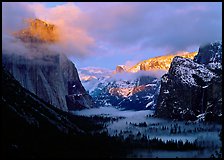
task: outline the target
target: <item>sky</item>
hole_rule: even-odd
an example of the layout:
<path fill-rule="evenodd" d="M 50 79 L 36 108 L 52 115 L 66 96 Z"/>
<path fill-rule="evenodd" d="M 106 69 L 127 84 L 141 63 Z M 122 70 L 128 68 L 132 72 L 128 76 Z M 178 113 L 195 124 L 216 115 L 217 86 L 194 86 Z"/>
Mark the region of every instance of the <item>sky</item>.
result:
<path fill-rule="evenodd" d="M 200 45 L 222 39 L 222 2 L 67 2 L 26 2 L 22 3 L 14 2 L 4 2 L 2 12 L 3 40 L 9 37 L 9 32 L 15 31 L 23 27 L 22 22 L 24 18 L 39 18 L 59 26 L 62 31 L 62 42 L 58 46 L 58 51 L 63 52 L 74 62 L 77 68 L 81 68 L 90 66 L 115 69 L 117 65 L 123 64 L 129 66 L 133 65 L 142 60 L 148 59 L 157 56 L 173 53 L 180 51 L 197 51 Z"/>

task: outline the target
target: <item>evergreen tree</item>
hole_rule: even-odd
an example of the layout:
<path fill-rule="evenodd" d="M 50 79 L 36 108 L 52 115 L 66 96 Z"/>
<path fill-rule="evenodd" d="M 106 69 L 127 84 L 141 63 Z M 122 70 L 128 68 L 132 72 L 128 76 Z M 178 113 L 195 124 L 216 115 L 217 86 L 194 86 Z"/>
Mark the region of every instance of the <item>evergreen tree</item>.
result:
<path fill-rule="evenodd" d="M 181 129 L 179 125 L 178 129 L 178 133 L 181 133 Z"/>

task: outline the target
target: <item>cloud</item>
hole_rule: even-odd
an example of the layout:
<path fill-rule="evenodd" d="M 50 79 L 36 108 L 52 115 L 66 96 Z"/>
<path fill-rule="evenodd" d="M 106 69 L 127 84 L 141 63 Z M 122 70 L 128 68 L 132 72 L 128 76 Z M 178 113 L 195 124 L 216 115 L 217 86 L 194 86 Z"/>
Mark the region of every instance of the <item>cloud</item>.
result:
<path fill-rule="evenodd" d="M 162 78 L 160 77 L 166 73 L 168 72 L 165 70 L 156 70 L 154 71 L 140 71 L 135 73 L 127 72 L 117 73 L 113 75 L 112 76 L 110 79 L 111 81 L 115 81 L 113 80 L 117 81 L 121 80 L 128 81 L 136 80 L 141 77 L 147 76 L 157 78 Z"/>
<path fill-rule="evenodd" d="M 35 18 L 35 14 L 31 11 L 25 3 L 13 2 L 3 2 L 2 5 L 2 49 L 3 53 L 11 53 L 24 54 L 29 53 L 29 51 L 23 44 L 23 43 L 14 37 L 13 38 L 12 33 L 27 27 L 26 23 L 22 23 L 24 22 L 24 19 L 31 18 L 31 17 Z"/>
<path fill-rule="evenodd" d="M 32 11 L 26 4 L 27 3 L 15 2 L 3 2 L 2 5 L 2 32 L 6 34 L 9 34 L 13 32 L 21 29 L 27 26 L 26 25 L 25 23 L 23 23 L 24 19 L 31 18 L 31 17 L 35 18 L 35 14 Z"/>
<path fill-rule="evenodd" d="M 97 6 L 88 13 L 89 26 L 86 26 L 97 39 L 120 49 L 130 48 L 134 46 L 138 46 L 139 50 L 160 49 L 165 49 L 169 52 L 174 52 L 180 50 L 184 50 L 190 47 L 221 39 L 222 31 L 222 10 L 221 3 L 214 2 L 208 3 L 200 3 L 202 2 L 194 3 L 157 3 L 148 2 L 144 3 L 117 3 L 110 6 L 108 4 L 102 9 L 103 4 Z M 92 5 L 88 3 L 79 6 L 87 9 Z"/>
<path fill-rule="evenodd" d="M 61 41 L 58 45 L 50 46 L 55 50 L 77 58 L 89 56 L 97 61 L 111 57 L 111 60 L 118 60 L 117 57 L 119 57 L 119 64 L 128 60 L 134 61 L 137 54 L 147 55 L 143 57 L 155 56 L 158 53 L 170 53 L 182 50 L 188 50 L 188 48 L 197 47 L 202 44 L 222 39 L 222 2 L 200 2 L 194 3 L 188 2 L 184 3 L 172 2 L 168 3 L 164 2 L 146 2 L 142 3 L 132 2 L 103 3 L 99 2 L 88 2 L 68 3 L 47 7 L 45 3 L 36 2 L 30 3 L 25 3 L 5 2 L 3 5 L 3 31 L 4 37 L 10 36 L 9 32 L 15 31 L 19 29 L 24 28 L 23 19 L 28 18 L 39 18 L 50 22 L 58 26 L 61 32 Z M 2 47 L 8 49 L 9 44 Z M 14 39 L 12 38 L 6 38 L 7 41 Z M 112 64 L 117 62 L 111 62 Z"/>
<path fill-rule="evenodd" d="M 78 25 L 77 25 L 81 16 L 79 15 L 83 14 L 78 7 L 77 7 L 72 3 L 68 3 L 50 8 L 48 8 L 41 3 L 9 3 L 7 2 L 3 4 L 3 34 L 4 34 L 3 39 L 5 46 L 3 46 L 3 50 L 9 49 L 11 51 L 13 48 L 10 49 L 10 45 L 19 46 L 22 44 L 17 41 L 13 40 L 12 33 L 20 30 L 26 27 L 25 23 L 23 21 L 28 18 L 38 18 L 44 20 L 57 26 L 59 30 L 59 35 L 60 39 L 59 43 L 49 46 L 48 49 L 52 50 L 59 53 L 63 53 L 69 55 L 73 55 L 78 57 L 82 57 L 87 55 L 93 53 L 92 50 L 95 46 L 95 42 L 94 38 L 88 35 L 87 31 Z M 15 49 L 19 47 L 14 47 L 16 52 L 19 52 Z M 5 37 L 11 37 L 12 38 L 4 38 Z"/>
<path fill-rule="evenodd" d="M 124 65 L 125 65 L 127 69 L 128 69 L 137 64 L 139 62 L 136 60 L 129 60 L 127 61 L 126 61 Z"/>
<path fill-rule="evenodd" d="M 54 24 L 60 29 L 61 33 L 60 37 L 61 39 L 60 47 L 58 48 L 62 48 L 62 51 L 72 55 L 74 54 L 75 55 L 84 56 L 92 53 L 91 50 L 94 46 L 95 41 L 94 38 L 88 35 L 88 31 L 84 29 L 79 24 L 80 19 L 84 13 L 73 3 L 68 3 L 61 5 L 55 6 L 57 7 L 48 8 L 39 3 L 33 3 L 35 4 L 30 4 L 30 6 L 34 11 L 36 16 L 41 19 L 45 19 L 51 23 Z"/>

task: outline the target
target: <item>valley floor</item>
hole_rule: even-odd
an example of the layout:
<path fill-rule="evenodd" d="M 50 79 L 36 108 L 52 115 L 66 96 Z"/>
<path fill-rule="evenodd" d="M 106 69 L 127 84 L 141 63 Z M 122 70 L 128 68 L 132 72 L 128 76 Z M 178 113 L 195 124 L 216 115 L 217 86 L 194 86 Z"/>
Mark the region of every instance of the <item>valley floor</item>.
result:
<path fill-rule="evenodd" d="M 153 118 L 154 111 L 148 110 L 137 111 L 127 110 L 120 110 L 113 107 L 101 107 L 99 108 L 89 109 L 78 111 L 73 112 L 73 114 L 78 115 L 89 117 L 98 116 L 96 117 L 106 118 L 110 117 L 112 119 L 103 123 L 104 125 L 104 129 L 97 131 L 100 132 L 106 131 L 110 136 L 117 136 L 125 138 L 132 136 L 134 139 L 139 140 L 143 137 L 147 137 L 147 139 L 151 139 L 155 138 L 160 139 L 165 142 L 170 141 L 178 141 L 180 140 L 184 142 L 198 142 L 196 143 L 205 149 L 201 150 L 187 150 L 179 151 L 173 150 L 169 151 L 165 150 L 154 150 L 140 149 L 138 148 L 131 150 L 127 157 L 177 157 L 181 158 L 194 157 L 209 157 L 217 151 L 221 145 L 219 134 L 221 130 L 222 126 L 220 124 L 199 122 L 173 121 L 157 118 Z"/>

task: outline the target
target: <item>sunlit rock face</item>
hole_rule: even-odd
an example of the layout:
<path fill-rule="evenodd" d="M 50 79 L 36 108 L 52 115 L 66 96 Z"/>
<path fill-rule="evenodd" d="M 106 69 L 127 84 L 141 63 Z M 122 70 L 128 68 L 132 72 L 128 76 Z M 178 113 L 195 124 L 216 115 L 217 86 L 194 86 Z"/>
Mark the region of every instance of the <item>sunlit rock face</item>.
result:
<path fill-rule="evenodd" d="M 173 59 L 171 66 L 167 74 L 163 75 L 161 81 L 161 87 L 160 92 L 157 103 L 156 116 L 164 118 L 184 120 L 196 120 L 200 114 L 205 114 L 205 120 L 219 121 L 221 116 L 222 95 L 222 76 L 219 71 L 218 73 L 211 69 L 208 64 L 203 64 L 202 60 L 206 58 L 211 51 L 209 48 L 214 44 L 210 44 L 209 43 L 210 47 L 206 46 L 206 48 L 200 48 L 198 55 L 194 60 L 183 58 L 178 56 Z M 215 60 L 217 58 L 210 58 Z M 220 51 L 219 54 L 223 54 Z M 200 60 L 197 57 L 201 57 Z M 201 63 L 195 63 L 200 61 Z M 210 63 L 214 63 L 212 60 Z M 207 47 L 207 52 L 205 51 Z M 212 54 L 215 56 L 217 54 Z"/>
<path fill-rule="evenodd" d="M 128 71 L 126 70 L 126 66 L 124 65 L 119 65 L 115 67 L 117 68 L 116 69 L 115 73 L 120 73 Z"/>
<path fill-rule="evenodd" d="M 91 96 L 86 92 L 80 81 L 78 73 L 76 68 L 74 64 L 64 55 L 51 50 L 47 47 L 49 43 L 56 43 L 59 38 L 57 34 L 57 28 L 53 25 L 37 19 L 29 20 L 29 27 L 25 29 L 14 34 L 15 37 L 21 40 L 21 41 L 29 52 L 30 53 L 18 54 L 16 50 L 14 53 L 8 53 L 7 51 L 3 51 L 3 65 L 21 84 L 24 87 L 44 100 L 65 111 L 70 110 L 81 109 L 86 108 L 90 108 L 94 106 Z"/>
<path fill-rule="evenodd" d="M 146 89 L 146 86 L 142 85 L 138 86 L 136 86 L 128 88 L 113 88 L 113 87 L 109 89 L 109 93 L 112 95 L 118 96 L 127 97 L 131 96 L 136 93 L 139 92 L 144 91 L 142 90 Z"/>
<path fill-rule="evenodd" d="M 28 24 L 28 27 L 19 31 L 14 33 L 15 37 L 16 37 L 23 41 L 23 42 L 27 42 L 44 43 L 53 43 L 59 41 L 59 33 L 58 29 L 55 25 L 51 24 L 48 23 L 39 19 L 28 19 L 24 21 Z"/>
<path fill-rule="evenodd" d="M 104 76 L 96 78 L 91 77 L 93 74 L 86 74 L 81 76 L 82 82 L 91 95 L 94 99 L 98 106 L 105 106 L 109 105 L 116 106 L 120 108 L 129 109 L 139 110 L 146 109 L 155 109 L 160 87 L 160 76 L 166 72 L 169 68 L 171 62 L 174 56 L 173 54 L 164 56 L 153 58 L 140 62 L 129 69 L 126 65 L 118 65 L 113 73 L 114 74 L 105 74 L 109 77 Z M 180 52 L 182 53 L 174 54 L 193 59 L 196 52 L 189 53 L 187 52 Z M 153 75 L 151 76 L 135 75 L 141 72 L 146 72 L 151 71 L 158 76 Z M 113 76 L 120 76 L 124 78 L 114 79 Z M 136 78 L 129 79 L 126 77 L 131 75 Z M 94 76 L 97 74 L 95 72 Z"/>
<path fill-rule="evenodd" d="M 181 53 L 169 55 L 159 56 L 160 57 L 151 58 L 147 60 L 142 61 L 135 65 L 126 71 L 131 72 L 137 72 L 141 70 L 147 71 L 154 70 L 168 70 L 172 61 L 175 56 L 181 56 L 181 57 L 193 59 L 197 52 L 190 52 L 192 53 L 186 52 L 181 52 Z"/>

